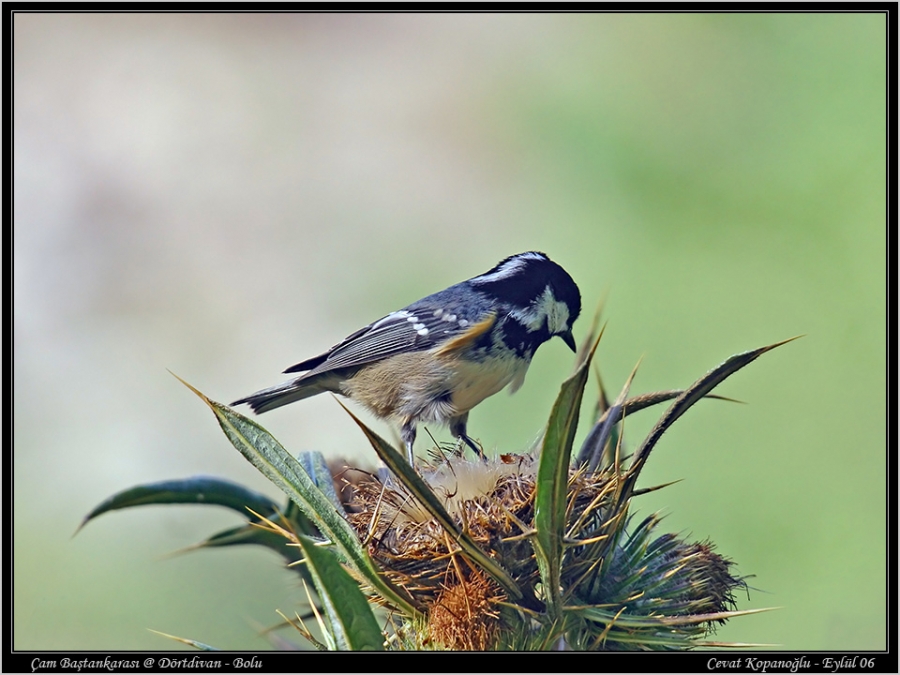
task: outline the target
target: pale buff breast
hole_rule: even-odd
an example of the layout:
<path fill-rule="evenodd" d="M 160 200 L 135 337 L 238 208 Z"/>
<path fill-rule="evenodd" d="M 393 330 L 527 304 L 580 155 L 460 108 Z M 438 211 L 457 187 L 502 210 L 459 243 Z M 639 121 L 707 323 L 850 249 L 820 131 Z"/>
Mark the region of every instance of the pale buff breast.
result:
<path fill-rule="evenodd" d="M 426 351 L 399 355 L 364 367 L 340 387 L 344 393 L 382 417 L 413 418 L 419 421 L 445 423 L 451 418 L 468 411 L 512 382 L 517 389 L 524 378 L 529 363 L 512 359 L 488 359 L 478 362 L 470 362 L 457 358 L 437 358 Z"/>
<path fill-rule="evenodd" d="M 470 410 L 487 398 L 497 393 L 512 382 L 514 391 L 521 385 L 530 362 L 517 359 L 499 359 L 487 359 L 481 362 L 458 362 L 453 380 L 451 401 L 456 414 L 461 414 Z"/>

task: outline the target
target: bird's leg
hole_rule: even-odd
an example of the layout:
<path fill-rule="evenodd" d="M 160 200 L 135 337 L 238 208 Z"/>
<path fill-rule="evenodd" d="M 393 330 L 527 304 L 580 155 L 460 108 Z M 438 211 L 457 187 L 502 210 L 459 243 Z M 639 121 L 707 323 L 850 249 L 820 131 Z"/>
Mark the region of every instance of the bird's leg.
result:
<path fill-rule="evenodd" d="M 465 443 L 485 462 L 488 461 L 482 450 L 468 435 L 466 428 L 468 412 L 460 416 L 451 419 L 449 424 L 451 433 L 454 437 L 460 438 Z"/>
<path fill-rule="evenodd" d="M 416 437 L 416 429 L 415 424 L 410 420 L 408 420 L 402 424 L 400 433 L 401 439 L 405 445 L 407 452 L 407 458 L 410 466 L 415 467 L 415 457 L 413 449 L 413 445 Z"/>

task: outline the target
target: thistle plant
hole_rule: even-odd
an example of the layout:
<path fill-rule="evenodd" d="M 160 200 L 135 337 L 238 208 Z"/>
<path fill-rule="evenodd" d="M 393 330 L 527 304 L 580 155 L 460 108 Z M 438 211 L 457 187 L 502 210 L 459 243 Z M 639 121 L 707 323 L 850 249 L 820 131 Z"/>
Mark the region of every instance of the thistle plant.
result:
<path fill-rule="evenodd" d="M 574 372 L 562 385 L 538 444 L 529 452 L 468 460 L 458 446 L 436 446 L 416 465 L 347 410 L 385 466 L 376 472 L 330 468 L 320 453 L 304 453 L 295 459 L 265 428 L 185 384 L 211 408 L 230 443 L 289 497 L 285 505 L 221 478 L 196 478 L 139 486 L 114 495 L 92 511 L 81 525 L 105 512 L 144 504 L 201 503 L 228 507 L 245 515 L 245 523 L 205 539 L 198 547 L 256 544 L 275 550 L 316 590 L 311 613 L 321 625 L 323 640 L 314 639 L 299 615 L 284 617 L 318 648 L 346 650 L 549 650 L 682 650 L 700 647 L 748 646 L 707 640 L 709 633 L 729 619 L 766 610 L 736 610 L 735 593 L 746 588 L 745 577 L 737 576 L 732 561 L 716 552 L 711 541 L 691 542 L 659 530 L 658 513 L 639 520 L 630 513 L 633 498 L 662 487 L 636 488 L 640 472 L 663 433 L 685 412 L 727 377 L 785 341 L 733 356 L 686 388 L 628 397 L 634 372 L 611 404 L 601 386 L 589 433 L 576 453 L 573 447 L 584 392 L 599 339 L 595 323 L 577 355 Z M 626 415 L 668 401 L 671 405 L 629 457 L 622 443 Z"/>

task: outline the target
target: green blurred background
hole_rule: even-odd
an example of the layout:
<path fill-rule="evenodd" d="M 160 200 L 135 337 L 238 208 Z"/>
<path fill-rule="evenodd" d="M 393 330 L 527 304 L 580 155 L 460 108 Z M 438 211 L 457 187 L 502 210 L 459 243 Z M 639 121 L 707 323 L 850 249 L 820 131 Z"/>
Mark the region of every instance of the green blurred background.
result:
<path fill-rule="evenodd" d="M 880 14 L 362 15 L 15 14 L 14 648 L 18 649 L 172 649 L 147 627 L 227 648 L 266 649 L 256 630 L 299 608 L 306 595 L 275 555 L 263 550 L 207 551 L 164 557 L 239 519 L 215 508 L 155 507 L 105 516 L 71 538 L 82 516 L 112 492 L 144 482 L 210 473 L 277 494 L 228 444 L 205 407 L 165 370 L 170 369 L 216 399 L 226 402 L 279 381 L 280 371 L 399 306 L 487 269 L 504 256 L 532 248 L 546 251 L 578 280 L 588 310 L 575 333 L 583 336 L 592 309 L 606 291 L 608 326 L 597 357 L 607 387 L 616 391 L 642 356 L 632 393 L 685 386 L 730 355 L 802 333 L 807 336 L 761 358 L 718 390 L 750 405 L 703 401 L 664 436 L 641 479 L 644 486 L 679 479 L 683 482 L 635 501 L 640 514 L 662 509 L 667 530 L 712 539 L 756 588 L 738 607 L 780 606 L 782 610 L 732 621 L 717 639 L 778 644 L 790 650 L 886 648 L 885 455 L 886 18 Z M 472 413 L 469 430 L 494 451 L 520 451 L 534 440 L 572 360 L 564 345 L 556 340 L 541 349 L 519 394 L 493 396 Z M 261 420 L 292 451 L 313 449 L 375 464 L 359 432 L 330 396 L 271 412 Z M 662 408 L 630 417 L 625 436 L 636 442 Z"/>

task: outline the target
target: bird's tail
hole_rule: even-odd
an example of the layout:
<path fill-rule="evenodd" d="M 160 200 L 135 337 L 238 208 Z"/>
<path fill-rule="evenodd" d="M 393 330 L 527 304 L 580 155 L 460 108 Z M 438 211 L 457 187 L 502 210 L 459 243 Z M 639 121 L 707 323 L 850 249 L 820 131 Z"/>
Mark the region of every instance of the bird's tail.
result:
<path fill-rule="evenodd" d="M 248 404 L 256 415 L 327 391 L 338 392 L 337 383 L 334 378 L 322 377 L 315 377 L 309 378 L 304 376 L 276 386 L 261 390 L 244 398 L 235 401 L 230 405 Z"/>

